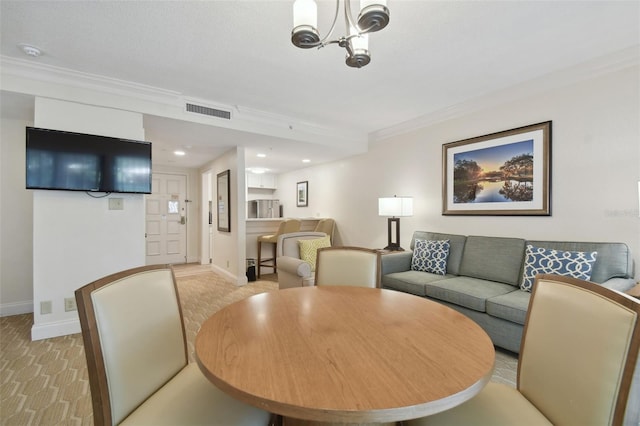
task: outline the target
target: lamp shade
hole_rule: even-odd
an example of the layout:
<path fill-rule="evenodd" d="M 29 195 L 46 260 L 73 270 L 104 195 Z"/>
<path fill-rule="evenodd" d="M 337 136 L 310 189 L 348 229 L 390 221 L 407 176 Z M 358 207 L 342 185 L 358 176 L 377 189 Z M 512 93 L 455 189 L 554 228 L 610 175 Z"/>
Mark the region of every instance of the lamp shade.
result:
<path fill-rule="evenodd" d="M 413 197 L 385 197 L 379 198 L 379 216 L 401 217 L 406 216 L 413 216 Z"/>
<path fill-rule="evenodd" d="M 314 0 L 295 0 L 293 7 L 294 28 L 300 26 L 307 25 L 317 29 L 317 6 Z"/>

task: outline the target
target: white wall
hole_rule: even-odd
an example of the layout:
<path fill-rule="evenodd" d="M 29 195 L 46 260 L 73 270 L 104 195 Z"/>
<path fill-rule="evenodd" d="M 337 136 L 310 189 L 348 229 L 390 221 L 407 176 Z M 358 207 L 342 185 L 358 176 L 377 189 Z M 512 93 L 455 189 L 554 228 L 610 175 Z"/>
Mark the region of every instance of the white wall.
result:
<path fill-rule="evenodd" d="M 245 153 L 244 148 L 238 147 L 229 151 L 219 158 L 201 169 L 201 174 L 211 174 L 211 199 L 214 200 L 212 236 L 213 241 L 211 257 L 213 269 L 224 274 L 238 285 L 243 285 L 247 283 L 245 264 L 246 260 L 245 245 L 246 240 L 245 209 L 246 201 L 245 172 Z M 230 169 L 230 232 L 218 231 L 217 226 L 217 174 Z M 205 229 L 202 234 L 206 235 Z"/>
<path fill-rule="evenodd" d="M 103 198 L 94 198 L 83 192 L 51 191 L 33 191 L 33 282 L 34 324 L 32 328 L 33 340 L 80 332 L 76 311 L 65 312 L 63 299 L 74 297 L 74 291 L 81 286 L 106 275 L 122 270 L 145 264 L 145 246 L 144 241 L 145 223 L 144 196 L 140 194 L 118 194 Z M 43 98 L 36 98 L 34 124 L 38 127 L 134 139 L 145 140 L 141 114 Z M 124 198 L 124 210 L 108 210 L 108 197 Z M 44 315 L 39 312 L 41 301 L 52 301 L 53 313 Z"/>
<path fill-rule="evenodd" d="M 33 220 L 32 211 L 33 201 L 31 191 L 25 190 L 25 127 L 34 125 L 33 123 L 20 120 L 3 119 L 0 126 L 0 192 L 1 196 L 0 215 L 0 316 L 13 315 L 32 312 L 33 302 L 33 270 L 32 266 L 33 246 Z"/>
<path fill-rule="evenodd" d="M 427 230 L 464 234 L 522 237 L 529 239 L 596 241 L 618 241 L 627 243 L 633 252 L 636 266 L 636 278 L 640 277 L 640 221 L 638 207 L 638 182 L 640 178 L 640 69 L 635 66 L 497 107 L 490 108 L 423 128 L 408 134 L 393 137 L 373 146 L 368 153 L 337 162 L 279 175 L 277 196 L 285 204 L 288 216 L 313 216 L 334 217 L 337 222 L 337 243 L 373 247 L 385 247 L 387 237 L 386 219 L 377 216 L 377 198 L 381 196 L 406 195 L 414 197 L 414 217 L 401 218 L 401 243 L 407 249 L 413 230 Z M 442 144 L 540 122 L 552 120 L 552 164 L 551 217 L 442 216 Z M 309 180 L 309 207 L 295 207 L 294 190 L 296 182 Z"/>

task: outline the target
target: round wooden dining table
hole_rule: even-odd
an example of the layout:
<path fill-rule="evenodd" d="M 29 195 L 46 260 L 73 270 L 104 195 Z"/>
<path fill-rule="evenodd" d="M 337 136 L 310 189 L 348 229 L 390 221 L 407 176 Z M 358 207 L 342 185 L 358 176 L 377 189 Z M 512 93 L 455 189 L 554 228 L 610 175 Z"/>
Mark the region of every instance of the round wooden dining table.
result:
<path fill-rule="evenodd" d="M 489 380 L 493 371 L 495 352 L 490 338 L 476 323 L 453 309 L 421 297 L 391 290 L 343 286 L 317 286 L 280 290 L 254 295 L 223 308 L 203 323 L 195 342 L 196 359 L 204 375 L 219 388 L 237 399 L 291 419 L 331 423 L 390 423 L 434 414 L 456 406 L 476 395 Z"/>

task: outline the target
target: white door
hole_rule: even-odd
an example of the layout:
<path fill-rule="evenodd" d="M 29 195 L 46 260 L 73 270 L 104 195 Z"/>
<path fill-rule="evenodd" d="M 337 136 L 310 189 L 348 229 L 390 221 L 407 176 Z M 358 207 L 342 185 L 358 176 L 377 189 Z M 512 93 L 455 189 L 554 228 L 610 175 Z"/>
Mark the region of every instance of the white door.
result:
<path fill-rule="evenodd" d="M 186 237 L 187 233 L 186 216 L 186 194 L 187 180 L 186 175 L 180 175 L 153 173 L 152 184 L 152 193 L 146 196 L 146 264 L 186 263 L 187 256 L 186 249 Z"/>

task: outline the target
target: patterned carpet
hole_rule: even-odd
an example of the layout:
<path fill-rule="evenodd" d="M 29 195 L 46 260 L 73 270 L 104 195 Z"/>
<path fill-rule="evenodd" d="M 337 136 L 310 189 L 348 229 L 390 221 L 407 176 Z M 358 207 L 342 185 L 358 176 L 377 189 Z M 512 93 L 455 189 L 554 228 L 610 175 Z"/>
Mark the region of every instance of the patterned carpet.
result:
<path fill-rule="evenodd" d="M 84 351 L 81 335 L 77 334 L 31 342 L 30 337 L 33 322 L 32 314 L 0 317 L 0 425 L 12 426 L 33 425 L 93 425 L 93 419 Z M 262 280 L 238 287 L 211 271 L 208 266 L 187 266 L 175 266 L 175 271 L 183 310 L 190 360 L 193 361 L 194 340 L 201 323 L 220 308 L 251 295 L 277 289 L 276 275 L 263 275 Z M 515 386 L 517 360 L 513 354 L 497 351 L 495 372 L 492 380 Z"/>

